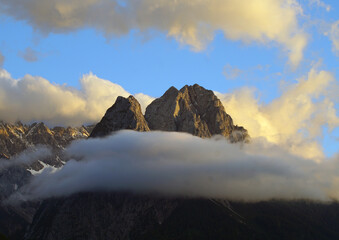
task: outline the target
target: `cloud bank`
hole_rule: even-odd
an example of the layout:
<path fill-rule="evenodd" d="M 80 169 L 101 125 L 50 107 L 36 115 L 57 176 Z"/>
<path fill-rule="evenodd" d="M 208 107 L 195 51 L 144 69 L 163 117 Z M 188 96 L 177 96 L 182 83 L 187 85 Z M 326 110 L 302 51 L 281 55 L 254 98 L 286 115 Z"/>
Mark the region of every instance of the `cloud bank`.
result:
<path fill-rule="evenodd" d="M 119 85 L 113 83 L 107 80 L 101 79 L 91 73 L 83 76 L 80 80 L 80 90 L 62 85 L 53 84 L 44 78 L 27 75 L 18 80 L 12 78 L 6 70 L 0 69 L 0 112 L 1 120 L 9 122 L 14 122 L 20 120 L 24 122 L 41 121 L 54 125 L 79 125 L 87 123 L 95 123 L 99 121 L 109 107 L 113 105 L 118 96 L 128 97 L 130 94 Z M 146 106 L 154 99 L 144 94 L 138 94 L 134 96 L 139 100 L 143 110 L 145 110 Z"/>
<path fill-rule="evenodd" d="M 235 200 L 256 201 L 274 199 L 310 199 L 324 201 L 339 199 L 338 184 L 339 155 L 334 158 L 322 163 L 316 163 L 290 154 L 280 147 L 258 139 L 249 144 L 240 145 L 228 143 L 223 137 L 211 139 L 202 139 L 185 133 L 165 132 L 151 132 L 143 133 L 131 131 L 121 131 L 107 138 L 83 140 L 75 142 L 67 149 L 67 153 L 75 159 L 81 159 L 68 161 L 63 168 L 55 172 L 46 171 L 33 178 L 31 182 L 10 198 L 11 200 L 20 199 L 29 200 L 63 196 L 86 191 L 115 191 L 123 190 L 146 193 L 158 193 L 178 196 L 224 198 Z"/>
<path fill-rule="evenodd" d="M 298 23 L 298 16 L 302 14 L 302 9 L 296 0 L 254 0 L 250 1 L 240 0 L 183 0 L 179 1 L 163 0 L 47 0 L 0 0 L 0 11 L 19 20 L 23 20 L 44 33 L 61 33 L 75 31 L 79 29 L 92 28 L 102 32 L 107 36 L 116 36 L 128 34 L 133 30 L 137 30 L 142 33 L 156 30 L 176 39 L 179 43 L 191 46 L 192 50 L 199 51 L 205 48 L 208 43 L 212 41 L 216 32 L 222 32 L 225 38 L 235 41 L 239 40 L 246 43 L 255 42 L 266 44 L 272 42 L 278 43 L 289 56 L 289 61 L 292 66 L 297 66 L 303 57 L 303 50 L 307 42 L 307 37 Z"/>
<path fill-rule="evenodd" d="M 297 83 L 291 84 L 284 89 L 280 97 L 267 104 L 262 104 L 255 96 L 253 89 L 243 88 L 232 93 L 224 94 L 216 93 L 225 107 L 226 112 L 230 114 L 236 124 L 243 125 L 249 132 L 251 138 L 264 138 L 266 141 L 277 144 L 294 154 L 319 161 L 323 159 L 323 149 L 319 143 L 319 139 L 322 135 L 322 127 L 327 126 L 330 131 L 339 126 L 339 118 L 336 112 L 335 104 L 338 103 L 338 98 L 336 93 L 338 86 L 331 72 L 321 71 L 312 68 L 306 77 L 298 79 Z"/>
<path fill-rule="evenodd" d="M 46 146 L 42 145 L 38 145 L 33 148 L 30 148 L 24 151 L 16 156 L 12 157 L 11 158 L 10 160 L 4 159 L 0 159 L 0 170 L 15 166 L 24 165 L 29 165 L 41 159 L 48 157 L 52 154 L 50 148 Z"/>
<path fill-rule="evenodd" d="M 0 70 L 3 66 L 5 58 L 1 52 L 0 53 Z"/>
<path fill-rule="evenodd" d="M 332 42 L 333 46 L 332 48 L 335 53 L 339 56 L 339 20 L 331 24 L 331 26 L 328 32 L 326 32 L 326 36 L 327 34 Z"/>

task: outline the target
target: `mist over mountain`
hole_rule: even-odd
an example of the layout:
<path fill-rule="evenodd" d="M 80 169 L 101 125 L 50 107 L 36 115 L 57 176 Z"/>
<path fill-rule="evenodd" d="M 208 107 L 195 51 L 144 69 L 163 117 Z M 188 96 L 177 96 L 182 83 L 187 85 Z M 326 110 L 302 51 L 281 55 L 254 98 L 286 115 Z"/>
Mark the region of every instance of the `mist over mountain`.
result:
<path fill-rule="evenodd" d="M 127 98 L 119 97 L 95 127 L 66 128 L 62 127 L 49 128 L 42 123 L 30 125 L 2 123 L 0 133 L 1 155 L 6 164 L 0 170 L 0 179 L 7 179 L 0 189 L 3 195 L 0 211 L 0 232 L 14 239 L 181 239 L 336 239 L 339 235 L 336 225 L 339 214 L 338 204 L 332 198 L 337 199 L 335 178 L 336 174 L 331 163 L 319 164 L 290 154 L 282 148 L 257 139 L 251 139 L 246 127 L 236 126 L 215 93 L 193 84 L 178 90 L 172 87 L 147 107 L 144 116 L 138 101 L 132 96 Z M 42 145 L 50 146 L 46 150 Z"/>
<path fill-rule="evenodd" d="M 339 67 L 339 1 L 321 0 L 40 0 L 0 0 L 0 240 L 225 240 L 286 240 L 339 240 Z"/>

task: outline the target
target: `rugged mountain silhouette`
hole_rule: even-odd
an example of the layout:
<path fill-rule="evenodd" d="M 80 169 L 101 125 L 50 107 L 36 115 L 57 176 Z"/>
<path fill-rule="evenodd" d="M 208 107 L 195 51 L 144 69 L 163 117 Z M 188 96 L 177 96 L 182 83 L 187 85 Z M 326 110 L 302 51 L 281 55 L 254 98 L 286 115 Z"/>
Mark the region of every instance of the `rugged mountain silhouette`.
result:
<path fill-rule="evenodd" d="M 159 98 L 154 100 L 146 109 L 145 117 L 142 114 L 140 104 L 132 95 L 127 98 L 122 97 L 118 97 L 112 107 L 109 108 L 100 122 L 96 125 L 91 134 L 91 137 L 101 137 L 106 136 L 115 131 L 123 129 L 128 129 L 138 131 L 147 131 L 154 130 L 167 131 L 186 132 L 204 138 L 209 138 L 215 135 L 222 135 L 232 142 L 247 141 L 250 139 L 246 129 L 233 124 L 231 116 L 226 113 L 223 105 L 213 92 L 196 84 L 192 86 L 185 86 L 179 91 L 173 87 L 167 90 L 164 95 Z"/>
<path fill-rule="evenodd" d="M 41 122 L 39 123 L 34 123 L 30 125 L 25 125 L 20 122 L 13 124 L 6 123 L 0 121 L 0 157 L 9 159 L 27 149 L 39 145 L 46 145 L 51 147 L 55 154 L 53 159 L 47 159 L 43 161 L 49 164 L 56 167 L 63 165 L 60 159 L 61 157 L 61 151 L 72 141 L 76 139 L 87 138 L 90 134 L 92 127 L 55 127 L 51 129 Z M 39 166 L 32 166 L 35 170 L 39 170 Z"/>
<path fill-rule="evenodd" d="M 232 142 L 246 141 L 250 138 L 247 132 L 243 127 L 235 126 L 231 117 L 231 116 L 226 113 L 224 107 L 220 101 L 211 90 L 208 90 L 196 84 L 192 86 L 185 86 L 178 91 L 176 88 L 172 87 L 166 91 L 163 96 L 153 101 L 146 109 L 145 117 L 151 130 L 186 132 L 199 137 L 206 138 L 219 134 L 224 136 Z"/>
<path fill-rule="evenodd" d="M 22 227 L 11 233 L 12 239 L 59 240 L 71 239 L 78 240 L 124 239 L 149 240 L 160 239 L 166 240 L 175 239 L 179 240 L 194 239 L 296 239 L 339 239 L 339 230 L 337 226 L 339 219 L 339 205 L 335 203 L 324 204 L 307 201 L 269 201 L 256 203 L 232 202 L 225 199 L 183 198 L 171 198 L 164 196 L 145 194 L 137 194 L 126 192 L 87 192 L 65 197 L 48 199 L 40 203 L 32 222 L 26 232 Z M 197 85 L 184 87 L 179 91 L 172 86 L 163 96 L 155 100 L 148 106 L 144 117 L 141 112 L 139 103 L 132 97 L 127 98 L 119 97 L 113 106 L 107 110 L 106 114 L 93 130 L 91 137 L 103 137 L 122 129 L 141 131 L 157 130 L 187 132 L 205 139 L 216 134 L 224 136 L 232 142 L 246 142 L 249 138 L 247 131 L 242 127 L 235 126 L 231 117 L 226 112 L 220 101 L 212 92 Z M 5 216 L 20 227 L 20 222 L 23 218 L 18 218 L 7 213 L 3 215 L 0 208 L 0 225 L 5 223 L 1 216 Z M 42 129 L 38 134 L 45 135 L 46 131 Z M 42 139 L 48 139 L 53 142 L 50 138 L 42 135 Z"/>

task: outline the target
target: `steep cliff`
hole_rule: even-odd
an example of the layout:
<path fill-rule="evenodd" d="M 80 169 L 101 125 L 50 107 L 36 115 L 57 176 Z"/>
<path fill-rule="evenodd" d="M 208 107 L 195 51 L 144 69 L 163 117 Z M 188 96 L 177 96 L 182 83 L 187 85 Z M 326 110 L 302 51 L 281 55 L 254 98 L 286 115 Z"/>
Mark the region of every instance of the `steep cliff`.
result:
<path fill-rule="evenodd" d="M 192 86 L 185 86 L 178 91 L 176 88 L 172 87 L 166 91 L 163 96 L 153 101 L 146 109 L 145 117 L 151 130 L 187 132 L 199 137 L 206 138 L 219 134 L 224 136 L 232 142 L 247 141 L 249 140 L 249 136 L 247 132 L 243 127 L 235 126 L 230 115 L 227 114 L 220 100 L 215 95 L 213 92 L 196 84 Z"/>
<path fill-rule="evenodd" d="M 138 131 L 148 131 L 150 130 L 141 111 L 140 103 L 132 96 L 126 98 L 119 96 L 113 106 L 108 109 L 105 114 L 101 121 L 96 125 L 91 134 L 90 137 L 102 137 L 108 135 L 113 132 L 124 129 L 128 129 Z"/>

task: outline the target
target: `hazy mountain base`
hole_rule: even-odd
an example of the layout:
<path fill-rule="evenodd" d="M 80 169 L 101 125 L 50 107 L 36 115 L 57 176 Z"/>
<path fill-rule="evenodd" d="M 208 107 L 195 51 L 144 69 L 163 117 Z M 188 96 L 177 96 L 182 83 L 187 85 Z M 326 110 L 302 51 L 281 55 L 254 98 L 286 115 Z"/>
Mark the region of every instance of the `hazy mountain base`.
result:
<path fill-rule="evenodd" d="M 207 200 L 199 199 L 186 201 L 176 209 L 173 213 L 163 224 L 158 226 L 151 231 L 143 235 L 139 239 L 176 239 L 178 240 L 191 239 L 271 239 L 338 239 L 339 233 L 337 226 L 339 219 L 339 204 L 333 203 L 328 205 L 314 203 L 303 201 L 274 201 L 254 203 L 231 203 L 232 210 L 226 208 L 221 205 L 212 203 Z"/>
<path fill-rule="evenodd" d="M 324 204 L 306 201 L 273 201 L 253 203 L 235 202 L 230 202 L 223 200 L 205 199 L 172 198 L 120 192 L 122 193 L 85 193 L 74 195 L 70 197 L 48 200 L 43 203 L 35 216 L 34 220 L 25 238 L 26 240 L 41 239 L 52 240 L 79 239 L 96 239 L 165 240 L 175 239 L 180 240 L 215 239 L 299 239 L 339 239 L 339 230 L 337 226 L 339 219 L 339 203 Z"/>

